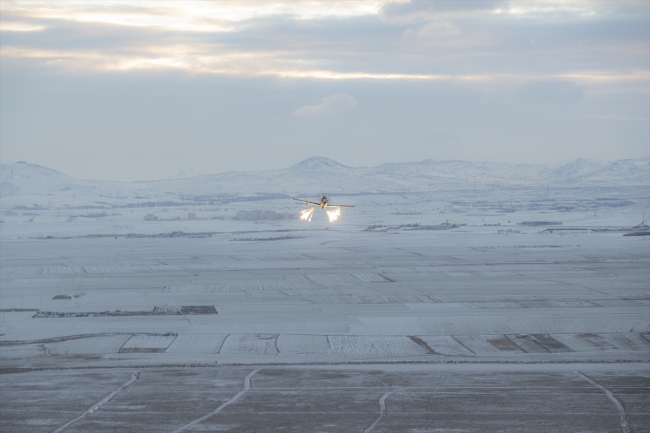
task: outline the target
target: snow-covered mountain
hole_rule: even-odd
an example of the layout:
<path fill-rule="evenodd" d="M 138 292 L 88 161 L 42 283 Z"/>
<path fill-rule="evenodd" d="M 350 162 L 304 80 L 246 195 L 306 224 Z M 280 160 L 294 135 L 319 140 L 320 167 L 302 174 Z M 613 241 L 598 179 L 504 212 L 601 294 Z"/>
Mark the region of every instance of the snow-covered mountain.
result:
<path fill-rule="evenodd" d="M 113 182 L 90 180 L 84 180 L 71 177 L 52 169 L 38 165 L 19 162 L 14 164 L 0 164 L 0 195 L 3 207 L 8 201 L 21 203 L 30 197 L 34 199 L 34 203 L 27 203 L 43 206 L 50 202 L 59 202 L 61 198 L 68 197 L 72 198 L 81 197 L 112 196 L 119 197 L 121 189 L 129 190 L 133 187 L 129 182 Z"/>
<path fill-rule="evenodd" d="M 201 174 L 199 171 L 191 169 L 188 169 L 184 170 L 180 170 L 176 175 L 171 178 L 173 179 L 178 179 L 195 177 Z"/>
<path fill-rule="evenodd" d="M 249 172 L 229 172 L 214 174 L 202 174 L 186 171 L 171 179 L 153 181 L 115 182 L 76 179 L 49 168 L 22 162 L 10 165 L 2 164 L 0 170 L 0 191 L 3 207 L 39 205 L 43 206 L 67 203 L 99 205 L 144 201 L 176 201 L 199 197 L 214 197 L 235 196 L 315 194 L 322 192 L 337 193 L 416 192 L 471 188 L 483 185 L 502 186 L 552 186 L 561 187 L 584 186 L 627 186 L 650 187 L 650 158 L 619 160 L 610 162 L 580 159 L 561 166 L 483 162 L 425 160 L 420 162 L 388 163 L 373 167 L 348 167 L 328 158 L 312 157 L 286 169 Z"/>
<path fill-rule="evenodd" d="M 290 167 L 291 170 L 298 170 L 321 171 L 328 171 L 348 169 L 350 168 L 335 161 L 331 159 L 323 157 L 318 156 L 314 156 L 306 159 Z"/>

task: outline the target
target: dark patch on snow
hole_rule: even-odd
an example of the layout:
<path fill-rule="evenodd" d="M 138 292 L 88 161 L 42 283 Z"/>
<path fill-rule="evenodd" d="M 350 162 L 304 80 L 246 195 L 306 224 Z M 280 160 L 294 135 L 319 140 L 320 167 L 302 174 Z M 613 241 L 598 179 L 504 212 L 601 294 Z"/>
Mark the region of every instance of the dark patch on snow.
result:
<path fill-rule="evenodd" d="M 532 336 L 536 342 L 542 346 L 547 350 L 552 353 L 557 353 L 572 352 L 569 348 L 555 339 L 549 335 L 545 334 L 534 334 L 530 336 Z"/>
<path fill-rule="evenodd" d="M 506 337 L 501 338 L 491 339 L 486 340 L 496 348 L 502 351 L 513 351 L 517 352 L 521 350 L 518 346 Z"/>

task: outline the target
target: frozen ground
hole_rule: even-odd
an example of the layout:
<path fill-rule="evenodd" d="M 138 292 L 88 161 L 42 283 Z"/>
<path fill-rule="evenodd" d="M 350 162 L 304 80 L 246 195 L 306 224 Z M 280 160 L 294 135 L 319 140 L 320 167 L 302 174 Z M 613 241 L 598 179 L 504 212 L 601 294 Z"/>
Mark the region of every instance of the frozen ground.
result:
<path fill-rule="evenodd" d="M 488 189 L 400 194 L 360 194 L 339 200 L 358 204 L 333 225 L 319 212 L 309 224 L 293 219 L 243 221 L 231 219 L 237 212 L 264 209 L 297 214 L 300 206 L 281 198 L 223 204 L 191 204 L 98 211 L 75 208 L 2 208 L 0 291 L 1 430 L 20 432 L 142 431 L 451 432 L 575 432 L 650 431 L 650 236 L 625 236 L 647 210 L 647 185 L 514 190 Z M 414 230 L 407 224 L 433 225 L 447 221 L 461 226 L 447 230 Z M 562 226 L 527 226 L 516 223 L 540 220 L 562 222 Z M 158 221 L 143 221 L 150 212 L 160 217 Z"/>
<path fill-rule="evenodd" d="M 647 374 L 637 371 L 605 372 L 581 365 L 591 371 L 509 371 L 442 368 L 349 370 L 250 367 L 246 368 L 153 368 L 41 371 L 3 375 L 3 405 L 3 431 L 35 432 L 189 432 L 222 431 L 253 432 L 504 432 L 587 432 L 648 431 L 650 406 L 647 392 L 650 382 Z M 76 419 L 64 429 L 59 428 Z"/>

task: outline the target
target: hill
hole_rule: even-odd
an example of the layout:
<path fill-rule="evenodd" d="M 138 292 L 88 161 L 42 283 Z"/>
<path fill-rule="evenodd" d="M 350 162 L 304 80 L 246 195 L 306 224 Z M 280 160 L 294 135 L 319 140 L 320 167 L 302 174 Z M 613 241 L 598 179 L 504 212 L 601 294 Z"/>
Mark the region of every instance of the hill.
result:
<path fill-rule="evenodd" d="M 519 164 L 449 160 L 426 160 L 418 162 L 388 163 L 373 167 L 349 167 L 327 158 L 315 156 L 300 162 L 286 169 L 244 172 L 229 172 L 214 174 L 182 173 L 173 178 L 153 181 L 115 182 L 77 179 L 43 166 L 22 162 L 0 166 L 0 196 L 3 207 L 80 205 L 93 206 L 118 205 L 129 203 L 176 201 L 201 198 L 207 200 L 232 200 L 238 197 L 256 197 L 260 199 L 271 197 L 326 193 L 342 194 L 443 191 L 482 187 L 527 187 L 650 186 L 650 158 L 630 159 L 607 162 L 580 158 L 565 165 Z"/>

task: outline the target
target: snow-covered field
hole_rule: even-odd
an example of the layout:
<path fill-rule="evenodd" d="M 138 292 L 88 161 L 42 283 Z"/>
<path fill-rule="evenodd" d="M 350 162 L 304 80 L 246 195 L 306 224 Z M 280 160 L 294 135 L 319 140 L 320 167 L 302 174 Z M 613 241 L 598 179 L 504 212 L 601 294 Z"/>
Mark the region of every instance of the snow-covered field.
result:
<path fill-rule="evenodd" d="M 296 431 L 364 431 L 381 416 L 373 431 L 479 431 L 541 431 L 614 431 L 621 426 L 619 408 L 607 391 L 620 400 L 634 431 L 647 431 L 650 419 L 647 379 L 650 375 L 650 236 L 623 236 L 648 229 L 637 225 L 649 215 L 647 159 L 599 165 L 583 161 L 559 168 L 524 168 L 507 178 L 508 166 L 426 164 L 359 169 L 323 165 L 310 168 L 324 177 L 356 179 L 350 195 L 331 195 L 330 200 L 358 205 L 332 224 L 319 209 L 310 224 L 297 219 L 301 205 L 279 194 L 327 190 L 327 184 L 304 184 L 302 190 L 259 186 L 276 178 L 290 185 L 306 166 L 275 173 L 240 174 L 161 181 L 155 187 L 174 195 L 135 199 L 128 194 L 146 194 L 138 183 L 121 186 L 120 198 L 98 199 L 93 190 L 108 188 L 106 183 L 70 180 L 63 187 L 59 176 L 28 165 L 2 167 L 2 199 L 0 290 L 0 350 L 2 394 L 3 431 L 53 431 L 81 415 L 66 431 L 146 431 L 174 431 L 230 402 L 221 412 L 187 429 L 230 429 L 238 431 L 282 431 L 279 413 L 314 412 L 310 420 L 294 415 Z M 201 198 L 203 189 L 240 186 L 242 201 L 226 195 Z M 485 179 L 463 180 L 453 169 L 480 170 Z M 513 413 L 508 425 L 499 423 L 498 413 Z M 567 404 L 561 407 L 540 403 L 556 397 Z M 472 416 L 458 409 L 475 404 Z M 422 172 L 437 166 L 438 178 Z M 395 182 L 396 172 L 403 173 L 403 184 Z M 530 221 L 563 224 L 529 225 Z M 442 174 L 455 180 L 442 183 Z"/>

